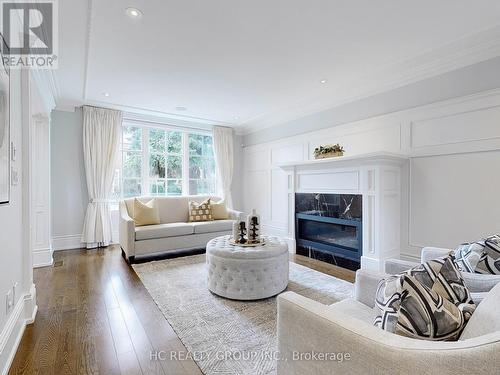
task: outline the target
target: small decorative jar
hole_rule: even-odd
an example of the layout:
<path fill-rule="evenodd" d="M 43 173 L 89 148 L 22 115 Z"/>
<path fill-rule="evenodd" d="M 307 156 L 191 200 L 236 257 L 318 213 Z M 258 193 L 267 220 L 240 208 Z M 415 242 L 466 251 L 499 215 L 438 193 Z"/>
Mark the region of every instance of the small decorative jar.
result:
<path fill-rule="evenodd" d="M 247 216 L 247 220 L 246 223 L 248 243 L 252 244 L 259 243 L 260 241 L 260 215 L 257 214 L 255 209 L 252 209 L 251 213 Z"/>
<path fill-rule="evenodd" d="M 244 221 L 240 221 L 238 230 L 239 230 L 238 236 L 238 240 L 237 242 L 241 244 L 245 244 L 247 243 L 247 239 L 246 237 L 247 233 L 246 226 L 246 222 Z"/>
<path fill-rule="evenodd" d="M 233 223 L 232 232 L 232 236 L 233 240 L 235 243 L 239 243 L 239 229 L 240 225 L 238 221 L 236 221 Z"/>

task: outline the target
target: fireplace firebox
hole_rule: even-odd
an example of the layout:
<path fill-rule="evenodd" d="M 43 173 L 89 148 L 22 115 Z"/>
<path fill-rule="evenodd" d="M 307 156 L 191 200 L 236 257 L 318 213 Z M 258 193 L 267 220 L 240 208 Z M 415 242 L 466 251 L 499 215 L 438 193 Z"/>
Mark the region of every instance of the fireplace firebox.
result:
<path fill-rule="evenodd" d="M 320 260 L 353 270 L 359 269 L 362 252 L 362 195 L 335 194 L 295 193 L 296 249 L 298 254 Z"/>

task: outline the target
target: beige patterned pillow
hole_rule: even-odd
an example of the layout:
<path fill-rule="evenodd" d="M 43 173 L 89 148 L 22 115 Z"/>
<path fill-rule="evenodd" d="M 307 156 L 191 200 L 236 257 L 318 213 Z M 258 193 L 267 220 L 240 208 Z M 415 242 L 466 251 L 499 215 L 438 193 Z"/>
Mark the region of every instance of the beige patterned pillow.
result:
<path fill-rule="evenodd" d="M 196 202 L 192 201 L 189 201 L 189 222 L 212 221 L 213 219 L 210 198 L 205 201 L 201 203 Z"/>

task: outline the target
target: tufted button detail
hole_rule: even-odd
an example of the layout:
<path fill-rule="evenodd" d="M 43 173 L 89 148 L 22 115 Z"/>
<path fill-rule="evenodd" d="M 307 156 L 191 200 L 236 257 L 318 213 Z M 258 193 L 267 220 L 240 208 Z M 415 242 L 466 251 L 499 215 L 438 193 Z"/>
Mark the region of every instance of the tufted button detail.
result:
<path fill-rule="evenodd" d="M 277 237 L 265 237 L 265 246 L 243 247 L 229 245 L 229 236 L 222 236 L 209 241 L 207 245 L 207 262 L 208 266 L 207 279 L 209 290 L 221 296 L 236 299 L 255 299 L 266 298 L 277 294 L 284 290 L 288 282 L 288 249 L 286 243 Z"/>

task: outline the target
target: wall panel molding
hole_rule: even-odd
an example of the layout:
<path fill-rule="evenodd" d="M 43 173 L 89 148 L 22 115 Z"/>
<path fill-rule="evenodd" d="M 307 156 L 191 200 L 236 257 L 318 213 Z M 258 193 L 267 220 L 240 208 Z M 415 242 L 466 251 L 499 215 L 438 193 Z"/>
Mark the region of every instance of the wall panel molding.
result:
<path fill-rule="evenodd" d="M 427 246 L 460 242 L 458 233 L 463 231 L 441 223 L 441 231 L 436 228 L 433 234 L 422 230 L 428 226 L 428 220 L 414 207 L 422 207 L 422 202 L 415 201 L 416 197 L 427 202 L 434 202 L 437 197 L 428 195 L 432 192 L 421 190 L 428 186 L 423 182 L 431 182 L 446 173 L 462 173 L 464 177 L 483 166 L 468 164 L 463 171 L 458 170 L 456 158 L 469 154 L 479 160 L 478 153 L 488 153 L 480 159 L 500 168 L 500 95 L 500 89 L 466 96 L 352 123 L 333 127 L 244 148 L 244 178 L 245 212 L 255 207 L 267 213 L 263 216 L 263 226 L 268 232 L 281 235 L 290 224 L 274 218 L 280 216 L 272 214 L 285 201 L 293 203 L 288 184 L 276 183 L 276 175 L 272 176 L 277 163 L 313 159 L 312 150 L 320 144 L 341 143 L 346 150 L 346 156 L 381 151 L 400 153 L 410 157 L 410 163 L 401 183 L 406 189 L 402 196 L 401 229 L 401 251 L 403 257 L 416 259 L 422 247 Z M 350 187 L 335 187 L 335 180 L 324 181 L 323 185 L 314 187 L 307 185 L 307 175 L 299 175 L 294 183 L 298 190 L 309 191 L 317 189 L 322 192 L 341 191 Z M 448 207 L 449 212 L 442 212 L 436 200 L 434 211 L 428 214 L 451 220 L 465 216 L 460 211 L 460 205 Z M 460 192 L 458 176 L 442 181 L 445 185 L 443 199 L 450 199 Z M 474 187 L 476 204 L 488 211 L 488 197 L 483 196 L 487 188 L 477 183 Z M 429 158 L 431 167 L 433 160 L 442 163 L 444 170 L 439 171 L 429 167 L 424 171 L 417 169 L 422 165 L 427 165 L 422 158 Z M 482 173 L 488 184 L 500 184 L 500 177 L 485 169 Z M 457 228 L 467 224 L 464 218 Z M 492 223 L 483 223 L 485 228 L 490 228 Z M 464 198 L 456 196 L 457 203 Z M 370 182 L 357 181 L 361 184 Z"/>

